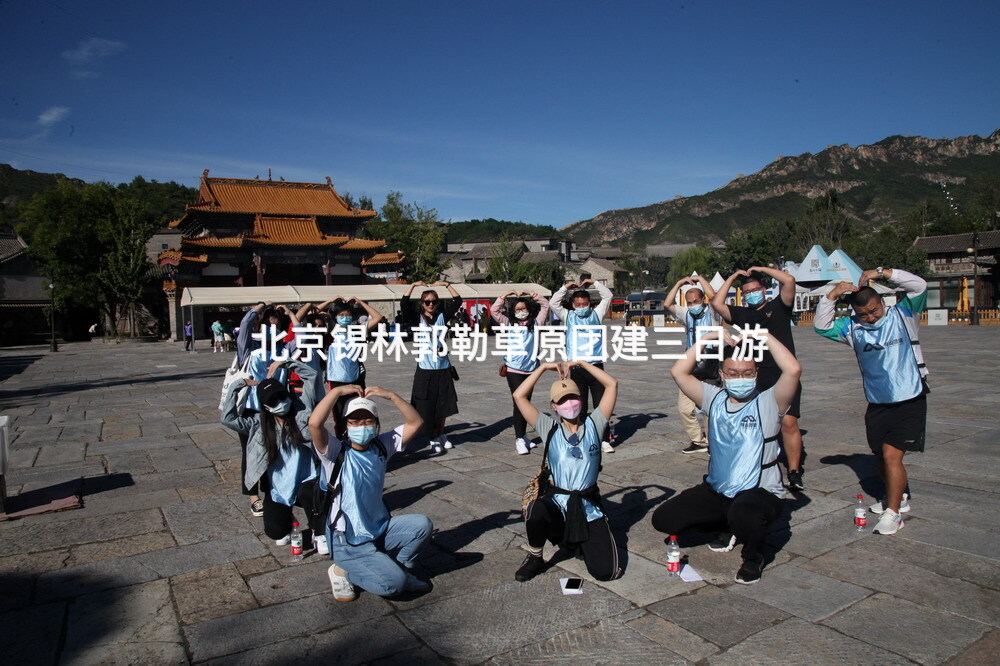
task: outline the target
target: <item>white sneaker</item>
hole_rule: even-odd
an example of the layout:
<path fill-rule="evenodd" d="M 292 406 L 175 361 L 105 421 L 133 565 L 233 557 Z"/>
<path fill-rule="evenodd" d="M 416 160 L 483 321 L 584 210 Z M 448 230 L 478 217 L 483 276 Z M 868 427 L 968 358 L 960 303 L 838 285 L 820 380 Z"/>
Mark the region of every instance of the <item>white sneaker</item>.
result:
<path fill-rule="evenodd" d="M 284 537 L 275 540 L 275 545 L 280 546 L 290 545 L 290 539 L 291 535 L 290 533 Z"/>
<path fill-rule="evenodd" d="M 881 515 L 879 520 L 873 529 L 873 533 L 881 535 L 891 535 L 895 533 L 904 526 L 902 519 L 900 514 L 890 509 L 886 509 Z"/>
<path fill-rule="evenodd" d="M 329 555 L 329 549 L 325 535 L 313 535 L 313 543 L 316 549 L 318 555 Z"/>
<path fill-rule="evenodd" d="M 443 443 L 443 447 L 446 449 L 452 449 L 453 445 L 449 440 L 445 439 Z"/>
<path fill-rule="evenodd" d="M 434 453 L 439 454 L 443 453 L 443 449 L 441 445 L 435 442 L 432 446 L 432 451 L 433 449 Z"/>
<path fill-rule="evenodd" d="M 615 451 L 614 447 L 607 441 L 602 441 L 601 448 L 603 453 L 614 453 Z"/>
<path fill-rule="evenodd" d="M 529 447 L 527 443 L 524 438 L 517 438 L 515 442 L 515 446 L 517 454 L 521 455 L 525 455 L 529 453 Z"/>
<path fill-rule="evenodd" d="M 886 509 L 884 502 L 880 500 L 869 507 L 869 511 L 874 514 L 879 515 L 883 513 Z M 908 500 L 909 495 L 903 492 L 902 501 L 900 505 L 899 513 L 906 513 L 910 511 L 910 506 Z"/>
<path fill-rule="evenodd" d="M 432 589 L 432 585 L 428 582 L 420 579 L 410 572 L 406 572 L 406 579 L 404 585 L 404 592 L 416 592 L 421 593 L 426 592 Z"/>
<path fill-rule="evenodd" d="M 341 602 L 349 602 L 353 601 L 358 597 L 355 589 L 346 576 L 346 572 L 335 564 L 332 564 L 328 569 L 328 576 L 331 583 L 333 596 L 336 601 Z"/>

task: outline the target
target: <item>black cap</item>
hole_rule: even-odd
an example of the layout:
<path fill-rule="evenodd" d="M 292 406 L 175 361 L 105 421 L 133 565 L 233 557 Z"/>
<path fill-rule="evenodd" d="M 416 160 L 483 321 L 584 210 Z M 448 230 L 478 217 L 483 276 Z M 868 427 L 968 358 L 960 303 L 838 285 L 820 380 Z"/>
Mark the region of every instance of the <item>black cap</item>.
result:
<path fill-rule="evenodd" d="M 289 397 L 288 391 L 282 382 L 274 378 L 269 378 L 262 381 L 256 388 L 257 398 L 262 406 L 278 402 Z"/>

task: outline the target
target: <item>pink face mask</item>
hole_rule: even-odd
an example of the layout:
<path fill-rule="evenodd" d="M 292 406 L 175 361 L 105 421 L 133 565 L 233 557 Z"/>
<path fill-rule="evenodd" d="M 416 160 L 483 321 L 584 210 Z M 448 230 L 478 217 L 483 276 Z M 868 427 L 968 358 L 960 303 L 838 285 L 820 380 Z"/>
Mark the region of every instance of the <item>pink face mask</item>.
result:
<path fill-rule="evenodd" d="M 582 409 L 582 401 L 579 399 L 566 399 L 563 403 L 555 405 L 554 408 L 558 415 L 563 418 L 571 420 L 579 416 Z"/>

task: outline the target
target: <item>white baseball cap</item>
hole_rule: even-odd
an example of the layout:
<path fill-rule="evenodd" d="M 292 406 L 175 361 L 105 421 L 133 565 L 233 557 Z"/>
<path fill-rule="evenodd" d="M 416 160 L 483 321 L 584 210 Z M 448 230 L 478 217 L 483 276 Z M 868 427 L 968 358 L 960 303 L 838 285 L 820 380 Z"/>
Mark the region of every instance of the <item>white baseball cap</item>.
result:
<path fill-rule="evenodd" d="M 378 419 L 378 413 L 376 404 L 372 400 L 362 397 L 358 397 L 349 401 L 344 411 L 344 417 L 346 418 L 355 412 L 360 411 L 367 411 L 371 413 L 374 418 Z"/>

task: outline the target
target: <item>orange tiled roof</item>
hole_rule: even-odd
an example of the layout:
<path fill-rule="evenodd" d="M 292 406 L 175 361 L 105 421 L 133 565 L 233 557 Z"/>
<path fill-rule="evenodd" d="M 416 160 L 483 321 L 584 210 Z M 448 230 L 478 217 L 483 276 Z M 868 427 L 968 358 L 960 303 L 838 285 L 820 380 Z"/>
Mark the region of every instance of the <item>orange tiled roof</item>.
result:
<path fill-rule="evenodd" d="M 376 216 L 374 211 L 354 208 L 347 204 L 336 192 L 328 176 L 325 183 L 308 183 L 250 179 L 209 178 L 207 168 L 203 173 L 197 202 L 186 206 L 190 209 L 229 213 L 244 213 L 289 216 L 327 216 L 356 218 L 364 220 Z M 176 227 L 181 220 L 174 220 L 169 226 Z"/>
<path fill-rule="evenodd" d="M 246 237 L 245 235 L 221 238 L 211 234 L 202 237 L 182 238 L 182 243 L 186 245 L 193 245 L 201 247 L 220 248 L 238 248 L 242 246 Z"/>
<path fill-rule="evenodd" d="M 326 246 L 341 245 L 349 240 L 349 236 L 327 236 L 320 231 L 317 225 L 315 217 L 305 218 L 275 217 L 267 217 L 259 215 L 255 218 L 253 233 L 249 238 L 252 242 L 267 245 L 306 245 L 313 246 L 317 245 Z"/>
<path fill-rule="evenodd" d="M 157 257 L 159 266 L 170 265 L 178 265 L 182 261 L 188 261 L 200 263 L 207 263 L 208 259 L 207 255 L 201 254 L 202 255 L 185 254 L 179 250 L 169 249 L 158 254 Z"/>
<path fill-rule="evenodd" d="M 341 250 L 369 250 L 385 246 L 387 242 L 383 240 L 365 239 L 354 238 L 349 241 L 340 247 Z"/>
<path fill-rule="evenodd" d="M 376 254 L 371 257 L 364 259 L 361 263 L 362 266 L 380 265 L 385 265 L 401 263 L 404 259 L 404 254 L 400 251 L 397 252 L 383 253 Z"/>

